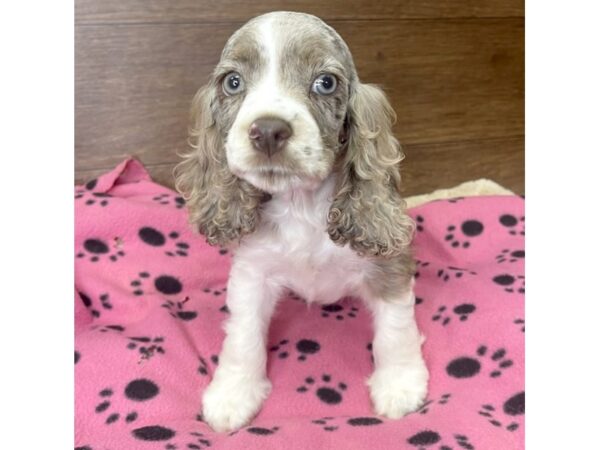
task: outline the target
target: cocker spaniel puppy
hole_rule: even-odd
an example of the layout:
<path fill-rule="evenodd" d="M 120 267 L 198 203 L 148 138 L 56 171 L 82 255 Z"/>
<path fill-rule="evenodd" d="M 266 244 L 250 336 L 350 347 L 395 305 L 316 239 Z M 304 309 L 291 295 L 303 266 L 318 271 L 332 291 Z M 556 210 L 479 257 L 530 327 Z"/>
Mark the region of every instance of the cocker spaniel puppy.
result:
<path fill-rule="evenodd" d="M 230 314 L 218 367 L 203 396 L 203 419 L 217 431 L 234 430 L 248 424 L 272 389 L 266 374 L 268 325 L 279 297 L 289 288 L 309 301 L 327 305 L 344 296 L 361 297 L 373 313 L 375 334 L 373 344 L 375 370 L 367 382 L 376 414 L 396 419 L 418 408 L 426 396 L 428 372 L 421 353 L 422 337 L 414 320 L 414 263 L 409 249 L 414 227 L 399 193 L 401 150 L 390 129 L 395 115 L 383 92 L 376 86 L 360 83 L 348 46 L 333 29 L 312 15 L 277 11 L 252 19 L 230 37 L 209 83 L 199 90 L 193 101 L 193 147 L 176 169 L 177 187 L 187 201 L 191 221 L 212 245 L 235 246 L 227 292 Z"/>

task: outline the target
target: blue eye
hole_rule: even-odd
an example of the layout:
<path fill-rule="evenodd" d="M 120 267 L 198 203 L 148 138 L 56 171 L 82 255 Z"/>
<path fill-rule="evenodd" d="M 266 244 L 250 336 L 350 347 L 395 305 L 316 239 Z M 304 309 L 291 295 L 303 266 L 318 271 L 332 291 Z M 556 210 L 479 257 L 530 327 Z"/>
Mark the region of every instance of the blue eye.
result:
<path fill-rule="evenodd" d="M 312 85 L 311 90 L 316 93 L 320 95 L 329 95 L 336 91 L 337 85 L 337 79 L 334 75 L 330 74 L 322 74 L 316 78 Z"/>
<path fill-rule="evenodd" d="M 226 75 L 223 81 L 223 89 L 226 95 L 235 95 L 243 91 L 244 87 L 244 83 L 242 78 L 240 74 L 236 72 L 231 72 Z"/>

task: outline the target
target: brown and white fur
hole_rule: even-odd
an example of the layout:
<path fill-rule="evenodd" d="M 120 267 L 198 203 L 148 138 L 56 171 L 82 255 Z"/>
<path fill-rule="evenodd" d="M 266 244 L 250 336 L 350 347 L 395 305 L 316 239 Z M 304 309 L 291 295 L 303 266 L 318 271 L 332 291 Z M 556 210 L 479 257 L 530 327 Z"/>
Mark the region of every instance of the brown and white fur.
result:
<path fill-rule="evenodd" d="M 346 295 L 361 297 L 373 313 L 375 334 L 373 344 L 375 370 L 367 382 L 376 414 L 396 419 L 418 408 L 426 396 L 428 372 L 421 354 L 422 339 L 414 319 L 414 265 L 410 249 L 414 226 L 405 209 L 399 190 L 399 164 L 404 156 L 390 129 L 396 116 L 381 89 L 359 81 L 348 46 L 333 29 L 312 15 L 277 11 L 250 20 L 229 39 L 209 83 L 199 90 L 193 101 L 193 147 L 176 170 L 177 187 L 187 201 L 191 221 L 212 245 L 235 247 L 229 281 L 227 304 L 231 314 L 225 326 L 226 336 L 213 380 L 203 394 L 203 418 L 216 431 L 231 431 L 248 424 L 272 389 L 266 374 L 266 340 L 270 320 L 280 296 L 289 288 L 310 302 L 329 304 Z M 248 134 L 256 120 L 267 117 L 285 122 L 291 131 L 282 150 L 271 155 L 257 150 Z M 322 95 L 313 89 L 315 79 L 325 73 L 335 77 L 338 85 L 332 94 Z M 243 80 L 243 88 L 233 94 L 226 92 L 223 84 L 233 71 Z"/>

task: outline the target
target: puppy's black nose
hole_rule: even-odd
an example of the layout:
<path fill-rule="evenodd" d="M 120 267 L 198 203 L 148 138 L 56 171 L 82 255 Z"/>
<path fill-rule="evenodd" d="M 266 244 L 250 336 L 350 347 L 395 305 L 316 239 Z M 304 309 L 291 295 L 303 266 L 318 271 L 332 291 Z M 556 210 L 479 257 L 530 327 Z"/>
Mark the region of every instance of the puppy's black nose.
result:
<path fill-rule="evenodd" d="M 254 148 L 270 157 L 284 148 L 287 141 L 292 136 L 292 130 L 289 124 L 283 120 L 276 118 L 259 118 L 250 125 L 249 132 L 249 137 Z"/>

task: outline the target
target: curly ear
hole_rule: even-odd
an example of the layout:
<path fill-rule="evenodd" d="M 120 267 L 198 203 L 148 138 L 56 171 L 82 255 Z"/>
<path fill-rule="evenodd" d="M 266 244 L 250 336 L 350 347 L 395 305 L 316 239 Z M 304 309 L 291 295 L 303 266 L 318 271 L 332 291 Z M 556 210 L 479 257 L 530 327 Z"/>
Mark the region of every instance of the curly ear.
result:
<path fill-rule="evenodd" d="M 337 183 L 337 193 L 334 198 L 328 214 L 328 232 L 331 238 L 336 244 L 343 245 L 347 243 L 360 254 L 374 256 L 393 256 L 404 252 L 411 242 L 414 230 L 414 222 L 405 212 L 405 203 L 400 195 L 400 179 L 399 164 L 404 156 L 397 140 L 391 133 L 392 124 L 396 117 L 383 91 L 376 86 L 358 83 L 349 99 L 347 123 L 348 142 Z"/>
<path fill-rule="evenodd" d="M 175 185 L 186 201 L 190 221 L 205 236 L 208 243 L 212 245 L 224 245 L 254 231 L 259 221 L 259 208 L 263 193 L 248 183 L 232 174 L 228 168 L 222 134 L 217 123 L 214 119 L 213 110 L 217 100 L 215 87 L 209 84 L 199 89 L 192 102 L 192 127 L 190 135 L 191 150 L 182 156 L 184 160 L 175 167 Z"/>

